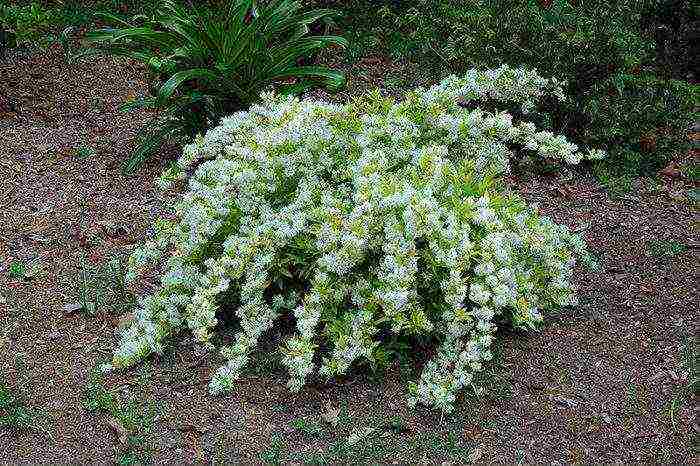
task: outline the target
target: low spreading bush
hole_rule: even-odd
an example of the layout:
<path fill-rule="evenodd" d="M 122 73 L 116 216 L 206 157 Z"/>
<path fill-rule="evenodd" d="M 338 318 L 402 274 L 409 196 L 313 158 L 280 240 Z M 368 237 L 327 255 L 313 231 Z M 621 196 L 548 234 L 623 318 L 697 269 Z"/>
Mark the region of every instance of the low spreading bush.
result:
<path fill-rule="evenodd" d="M 346 46 L 344 38 L 332 35 L 310 35 L 309 25 L 332 16 L 334 12 L 324 9 L 307 10 L 296 0 L 275 0 L 259 3 L 252 0 L 234 0 L 214 8 L 206 6 L 186 8 L 176 0 L 166 0 L 151 18 L 140 14 L 128 22 L 115 15 L 103 15 L 104 19 L 116 25 L 91 32 L 86 36 L 92 48 L 82 55 L 101 53 L 127 57 L 142 62 L 149 69 L 150 95 L 127 103 L 126 109 L 148 109 L 157 112 L 154 120 L 147 125 L 141 135 L 139 148 L 127 162 L 125 169 L 130 173 L 166 141 L 189 142 L 198 134 L 217 124 L 222 117 L 247 107 L 258 100 L 261 92 L 274 84 L 280 93 L 297 93 L 313 87 L 340 88 L 344 83 L 344 75 L 327 67 L 301 64 L 301 60 L 328 46 Z"/>
<path fill-rule="evenodd" d="M 471 70 L 463 78 L 451 77 L 430 88 L 413 91 L 398 103 L 375 92 L 343 105 L 265 94 L 263 103 L 223 119 L 220 125 L 184 149 L 183 157 L 159 179 L 166 190 L 181 179 L 188 179 L 188 188 L 172 206 L 172 216 L 156 221 L 153 236 L 131 255 L 127 274 L 130 281 L 146 268 L 158 264 L 163 268 L 159 288 L 142 300 L 132 325 L 124 331 L 109 368 L 127 368 L 152 353 L 161 352 L 171 337 L 188 329 L 204 346 L 213 347 L 212 336 L 220 320 L 239 322 L 240 328 L 233 341 L 220 351 L 228 362 L 214 374 L 210 387 L 213 394 L 231 390 L 261 337 L 281 317 L 294 320 L 297 331 L 279 348 L 290 375 L 289 387 L 298 391 L 315 371 L 326 379 L 345 373 L 355 363 L 386 356 L 386 335 L 425 336 L 439 340 L 436 356 L 425 364 L 420 379 L 410 385 L 410 402 L 451 410 L 457 391 L 473 383 L 472 377 L 490 357 L 497 324 L 507 323 L 522 328 L 538 327 L 546 310 L 577 303 L 572 278 L 577 257 L 591 263 L 581 239 L 529 206 L 501 182 L 515 160 L 521 164 L 540 159 L 575 164 L 585 158 L 602 158 L 599 150 L 584 154 L 564 138 L 504 112 L 482 110 L 475 105 L 493 106 L 519 104 L 524 115 L 543 97 L 564 99 L 559 83 L 525 70 L 504 67 L 484 72 Z"/>

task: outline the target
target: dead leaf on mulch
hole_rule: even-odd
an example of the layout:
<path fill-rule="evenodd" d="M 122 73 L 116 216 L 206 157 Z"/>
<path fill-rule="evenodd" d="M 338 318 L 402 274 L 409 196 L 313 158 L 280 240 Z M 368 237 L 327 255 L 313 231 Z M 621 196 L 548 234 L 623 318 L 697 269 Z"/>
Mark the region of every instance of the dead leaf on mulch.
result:
<path fill-rule="evenodd" d="M 556 192 L 562 197 L 567 199 L 571 199 L 573 197 L 574 193 L 571 187 L 569 186 L 561 186 L 563 187 L 558 187 L 556 188 Z"/>
<path fill-rule="evenodd" d="M 128 230 L 125 225 L 107 221 L 97 222 L 97 224 L 107 236 L 112 237 L 122 237 L 128 234 Z"/>
<path fill-rule="evenodd" d="M 361 63 L 365 65 L 376 65 L 382 63 L 382 59 L 377 57 L 367 57 L 363 59 L 362 59 Z"/>
<path fill-rule="evenodd" d="M 89 249 L 95 245 L 99 242 L 99 238 L 95 231 L 86 231 L 76 226 L 73 233 L 73 238 L 78 244 L 80 248 L 85 249 Z"/>
<path fill-rule="evenodd" d="M 189 432 L 199 434 L 201 435 L 209 431 L 206 427 L 197 426 L 191 423 L 183 423 L 182 425 L 178 426 L 178 430 L 181 432 Z"/>
<path fill-rule="evenodd" d="M 135 318 L 133 312 L 129 312 L 121 317 L 120 318 L 118 322 L 118 329 L 124 329 L 131 325 Z"/>
<path fill-rule="evenodd" d="M 103 257 L 103 256 L 102 252 L 98 250 L 93 250 L 95 251 L 91 251 L 88 255 L 88 260 L 93 264 L 98 264 L 102 261 Z"/>
<path fill-rule="evenodd" d="M 660 175 L 670 178 L 680 178 L 682 174 L 680 170 L 676 167 L 676 163 L 672 161 L 669 165 L 659 172 Z"/>
<path fill-rule="evenodd" d="M 475 439 L 480 438 L 483 434 L 483 428 L 477 425 L 478 426 L 474 426 L 466 428 L 465 428 L 464 432 L 464 436 L 468 439 Z"/>
<path fill-rule="evenodd" d="M 335 408 L 330 401 L 326 401 L 326 412 L 322 414 L 322 418 L 328 423 L 335 427 L 336 427 L 339 421 L 340 408 Z"/>
<path fill-rule="evenodd" d="M 351 446 L 356 444 L 360 441 L 366 438 L 375 431 L 375 428 L 366 427 L 359 430 L 352 432 L 348 438 L 347 443 Z"/>
<path fill-rule="evenodd" d="M 471 463 L 475 463 L 479 461 L 481 458 L 483 454 L 481 448 L 477 448 L 469 455 L 469 459 Z"/>
<path fill-rule="evenodd" d="M 83 309 L 82 305 L 78 303 L 68 303 L 70 304 L 65 304 L 62 309 L 65 314 L 69 315 L 79 311 Z"/>
<path fill-rule="evenodd" d="M 122 445 L 126 445 L 128 440 L 128 433 L 125 427 L 117 420 L 113 418 L 107 419 L 107 425 L 117 434 L 119 441 Z"/>
<path fill-rule="evenodd" d="M 563 406 L 568 408 L 572 408 L 576 407 L 579 403 L 579 402 L 562 396 L 558 396 L 550 395 L 550 399 L 555 402 Z"/>

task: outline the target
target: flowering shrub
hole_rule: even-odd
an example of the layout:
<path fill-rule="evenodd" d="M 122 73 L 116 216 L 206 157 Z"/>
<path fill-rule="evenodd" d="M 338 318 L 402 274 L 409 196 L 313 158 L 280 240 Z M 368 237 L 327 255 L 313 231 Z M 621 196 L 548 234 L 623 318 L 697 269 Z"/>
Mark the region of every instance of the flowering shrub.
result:
<path fill-rule="evenodd" d="M 160 288 L 142 300 L 131 327 L 125 330 L 111 366 L 122 369 L 161 349 L 169 337 L 188 328 L 201 343 L 210 347 L 218 313 L 232 308 L 242 328 L 231 345 L 220 350 L 227 361 L 214 375 L 209 388 L 214 394 L 231 390 L 259 339 L 281 315 L 294 315 L 297 330 L 280 349 L 290 374 L 289 387 L 297 391 L 313 372 L 330 378 L 346 372 L 355 361 L 372 360 L 382 347 L 379 331 L 403 335 L 431 335 L 441 340 L 436 358 L 427 362 L 420 379 L 410 385 L 410 404 L 421 403 L 447 411 L 452 408 L 456 392 L 472 383 L 472 376 L 489 358 L 497 322 L 507 320 L 520 327 L 536 327 L 547 309 L 577 303 L 571 279 L 576 257 L 591 261 L 580 238 L 543 216 L 500 186 L 499 178 L 510 170 L 509 159 L 520 153 L 524 161 L 539 157 L 575 164 L 585 156 L 563 137 L 537 130 L 532 123 L 514 121 L 510 114 L 469 109 L 474 102 L 520 102 L 525 112 L 544 94 L 564 98 L 558 82 L 541 78 L 534 72 L 504 67 L 484 72 L 473 70 L 461 78 L 451 77 L 427 90 L 417 89 L 398 104 L 376 92 L 341 105 L 266 94 L 262 103 L 224 119 L 221 125 L 185 148 L 179 163 L 160 178 L 165 189 L 178 179 L 189 178 L 189 188 L 173 206 L 174 219 L 156 221 L 154 236 L 131 255 L 129 280 L 149 264 L 164 263 Z M 604 154 L 592 151 L 584 157 L 599 158 Z"/>

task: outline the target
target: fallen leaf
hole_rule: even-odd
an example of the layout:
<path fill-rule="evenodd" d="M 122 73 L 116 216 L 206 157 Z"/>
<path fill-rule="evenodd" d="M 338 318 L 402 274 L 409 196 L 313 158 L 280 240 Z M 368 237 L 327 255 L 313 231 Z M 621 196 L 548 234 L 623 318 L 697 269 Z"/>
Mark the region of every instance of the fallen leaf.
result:
<path fill-rule="evenodd" d="M 81 248 L 86 249 L 90 247 L 90 242 L 86 234 L 81 230 L 77 228 L 76 228 L 73 233 L 74 238 Z"/>
<path fill-rule="evenodd" d="M 379 64 L 382 62 L 381 58 L 375 57 L 367 57 L 362 60 L 363 64 L 370 65 L 374 65 Z"/>
<path fill-rule="evenodd" d="M 103 221 L 95 223 L 102 231 L 106 236 L 111 238 L 124 236 L 128 234 L 126 227 L 122 225 L 107 221 Z"/>
<path fill-rule="evenodd" d="M 64 313 L 69 315 L 73 313 L 77 312 L 83 309 L 82 305 L 78 303 L 68 303 L 70 304 L 65 304 L 62 309 Z"/>
<path fill-rule="evenodd" d="M 130 312 L 121 317 L 118 322 L 118 328 L 120 329 L 124 329 L 130 326 L 131 324 L 134 320 L 134 313 Z"/>
<path fill-rule="evenodd" d="M 207 432 L 209 430 L 205 427 L 200 427 L 190 423 L 185 423 L 178 427 L 178 431 L 185 432 L 190 432 L 199 434 L 203 434 Z"/>
<path fill-rule="evenodd" d="M 640 146 L 642 150 L 646 152 L 650 152 L 655 150 L 657 145 L 657 141 L 655 135 L 651 134 L 644 136 L 640 138 Z"/>
<path fill-rule="evenodd" d="M 678 178 L 682 175 L 680 170 L 676 168 L 676 166 L 675 162 L 671 162 L 669 165 L 659 172 L 661 176 L 662 175 L 671 178 Z"/>
<path fill-rule="evenodd" d="M 568 186 L 564 186 L 562 187 L 558 187 L 557 186 L 556 191 L 561 197 L 566 198 L 571 198 L 572 196 L 572 191 L 570 187 Z"/>
<path fill-rule="evenodd" d="M 119 440 L 122 445 L 126 445 L 128 440 L 128 432 L 120 422 L 113 418 L 107 419 L 107 424 L 118 436 Z"/>
<path fill-rule="evenodd" d="M 578 405 L 578 402 L 574 400 L 560 396 L 550 396 L 551 400 L 556 402 L 563 406 L 570 408 L 572 408 Z"/>
<path fill-rule="evenodd" d="M 632 439 L 647 438 L 653 437 L 659 434 L 652 432 L 647 433 L 629 434 L 628 433 L 627 437 Z"/>
<path fill-rule="evenodd" d="M 469 459 L 471 463 L 476 463 L 483 456 L 483 452 L 480 448 L 476 448 L 469 456 Z"/>
<path fill-rule="evenodd" d="M 43 244 L 45 245 L 51 243 L 51 240 L 45 237 L 38 234 L 33 234 L 35 235 L 27 235 L 26 237 L 27 239 L 37 243 Z"/>
<path fill-rule="evenodd" d="M 352 432 L 348 438 L 348 444 L 351 446 L 357 444 L 361 440 L 369 436 L 376 428 L 366 427 L 362 429 Z"/>
<path fill-rule="evenodd" d="M 466 438 L 473 439 L 481 437 L 483 433 L 480 427 L 478 426 L 472 426 L 474 427 L 466 428 L 464 434 Z"/>
<path fill-rule="evenodd" d="M 188 369 L 193 369 L 202 365 L 207 359 L 207 354 L 205 354 L 197 359 L 193 362 L 187 365 Z"/>
<path fill-rule="evenodd" d="M 326 412 L 322 416 L 323 419 L 334 427 L 337 426 L 339 420 L 340 408 L 334 408 L 331 402 L 327 400 L 326 405 Z"/>
<path fill-rule="evenodd" d="M 92 250 L 88 255 L 88 260 L 93 264 L 99 264 L 102 260 L 103 254 L 98 250 Z"/>

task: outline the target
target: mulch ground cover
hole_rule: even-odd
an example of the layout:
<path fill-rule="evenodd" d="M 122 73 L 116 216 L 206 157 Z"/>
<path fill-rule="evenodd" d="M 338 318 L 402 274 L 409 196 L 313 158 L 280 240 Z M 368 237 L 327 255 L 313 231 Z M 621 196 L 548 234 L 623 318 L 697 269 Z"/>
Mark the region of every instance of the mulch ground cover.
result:
<path fill-rule="evenodd" d="M 378 379 L 362 368 L 330 384 L 311 384 L 296 395 L 287 391 L 284 372 L 269 354 L 261 351 L 248 375 L 228 397 L 211 397 L 205 384 L 220 362 L 216 354 L 202 355 L 183 337 L 168 352 L 128 371 L 97 380 L 92 369 L 109 358 L 115 343 L 114 331 L 126 319 L 119 309 L 99 309 L 95 316 L 74 310 L 82 266 L 101 268 L 113 254 L 124 255 L 142 238 L 166 201 L 155 187 L 154 178 L 178 152 L 167 150 L 131 177 L 120 174 L 120 163 L 134 148 L 134 136 L 149 115 L 119 112 L 118 105 L 146 91 L 142 70 L 128 62 L 109 59 L 68 64 L 59 51 L 33 52 L 11 51 L 0 64 L 0 381 L 13 389 L 33 416 L 25 428 L 0 427 L 0 464 L 171 463 L 467 463 L 697 463 L 696 400 L 688 392 L 683 350 L 697 333 L 697 218 L 683 179 L 637 180 L 629 194 L 614 199 L 586 170 L 548 175 L 523 175 L 513 179 L 513 187 L 548 216 L 580 232 L 601 264 L 597 271 L 579 270 L 580 306 L 548 316 L 544 330 L 534 333 L 505 332 L 499 358 L 488 370 L 489 378 L 482 396 L 465 396 L 452 416 L 405 407 L 406 370 L 397 365 Z M 352 66 L 351 92 L 333 97 L 339 100 L 382 79 L 395 64 L 379 58 Z M 23 279 L 10 273 L 11 263 L 24 265 Z"/>

